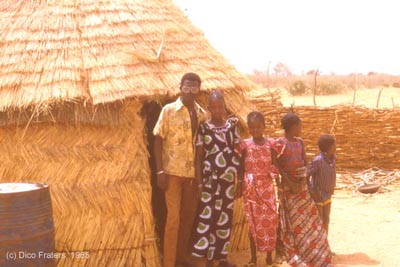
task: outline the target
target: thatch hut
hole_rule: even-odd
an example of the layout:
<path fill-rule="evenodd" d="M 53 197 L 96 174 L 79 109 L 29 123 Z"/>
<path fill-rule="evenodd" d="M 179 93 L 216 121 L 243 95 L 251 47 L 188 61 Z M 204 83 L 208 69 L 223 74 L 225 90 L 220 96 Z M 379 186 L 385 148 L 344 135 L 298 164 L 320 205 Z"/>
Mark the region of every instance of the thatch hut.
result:
<path fill-rule="evenodd" d="M 54 211 L 56 250 L 68 253 L 67 257 L 58 261 L 59 266 L 159 266 L 159 253 L 151 204 L 151 170 L 147 143 L 151 143 L 150 126 L 157 117 L 160 106 L 179 94 L 179 80 L 186 71 L 197 72 L 203 79 L 202 88 L 207 91 L 216 88 L 225 91 L 229 110 L 243 118 L 250 108 L 242 94 L 254 85 L 232 67 L 208 42 L 201 31 L 195 27 L 170 0 L 29 0 L 11 0 L 0 2 L 0 167 L 0 182 L 19 182 L 42 181 L 50 184 Z M 246 231 L 238 228 L 236 238 L 246 238 Z M 79 259 L 70 252 L 89 251 Z"/>

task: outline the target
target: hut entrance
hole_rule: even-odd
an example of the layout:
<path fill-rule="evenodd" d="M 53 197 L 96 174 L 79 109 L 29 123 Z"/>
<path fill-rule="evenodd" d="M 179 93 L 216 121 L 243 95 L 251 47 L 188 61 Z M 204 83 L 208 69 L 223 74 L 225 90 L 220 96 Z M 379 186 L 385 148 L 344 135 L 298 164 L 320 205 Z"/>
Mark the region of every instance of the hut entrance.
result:
<path fill-rule="evenodd" d="M 165 201 L 164 192 L 157 187 L 157 178 L 155 161 L 154 154 L 154 137 L 152 132 L 155 125 L 157 121 L 162 108 L 160 104 L 153 101 L 143 105 L 141 113 L 143 118 L 145 119 L 146 126 L 146 130 L 148 142 L 149 160 L 149 164 L 151 171 L 152 200 L 152 210 L 154 218 L 155 218 L 156 230 L 157 233 L 160 238 L 160 247 L 162 252 L 163 236 L 166 217 L 166 205 Z"/>

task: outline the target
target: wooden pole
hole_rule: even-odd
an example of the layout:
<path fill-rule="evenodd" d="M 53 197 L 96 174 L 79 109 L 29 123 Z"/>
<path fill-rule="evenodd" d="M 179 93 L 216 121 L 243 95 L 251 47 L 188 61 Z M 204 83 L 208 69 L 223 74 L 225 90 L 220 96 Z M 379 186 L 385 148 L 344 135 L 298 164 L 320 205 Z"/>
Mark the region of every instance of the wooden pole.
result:
<path fill-rule="evenodd" d="M 267 87 L 268 93 L 271 93 L 270 88 L 270 67 L 271 61 L 268 62 L 267 73 Z"/>
<path fill-rule="evenodd" d="M 378 94 L 377 103 L 376 104 L 376 108 L 378 108 L 381 95 L 382 92 L 384 88 L 381 88 Z"/>
<path fill-rule="evenodd" d="M 316 99 L 315 94 L 316 96 L 317 82 L 317 77 L 319 70 L 319 69 L 318 67 L 314 74 L 314 83 L 313 94 L 313 98 L 314 108 L 316 105 Z"/>
<path fill-rule="evenodd" d="M 358 85 L 357 77 L 357 73 L 354 73 L 354 87 L 353 102 L 353 107 L 355 104 L 356 93 Z"/>

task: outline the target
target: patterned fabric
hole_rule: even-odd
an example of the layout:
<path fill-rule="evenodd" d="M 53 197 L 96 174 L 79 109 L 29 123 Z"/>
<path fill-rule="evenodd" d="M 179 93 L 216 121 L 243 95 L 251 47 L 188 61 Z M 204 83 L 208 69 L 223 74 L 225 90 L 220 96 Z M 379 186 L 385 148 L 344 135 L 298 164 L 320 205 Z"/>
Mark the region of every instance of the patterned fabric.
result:
<path fill-rule="evenodd" d="M 240 137 L 236 125 L 239 119 L 235 118 L 229 118 L 224 126 L 220 127 L 216 127 L 209 122 L 205 122 L 200 125 L 196 145 L 201 147 L 205 152 L 205 157 L 203 163 L 203 184 L 204 184 L 198 211 L 199 212 L 196 225 L 196 230 L 193 237 L 193 255 L 199 257 L 206 257 L 210 260 L 221 260 L 226 259 L 229 251 L 232 219 L 233 211 L 234 189 L 234 180 L 240 163 L 235 148 L 240 143 Z"/>
<path fill-rule="evenodd" d="M 175 101 L 164 106 L 161 112 L 152 134 L 160 136 L 163 140 L 162 162 L 164 170 L 167 174 L 184 177 L 195 177 L 194 164 L 194 148 L 193 144 L 194 139 L 192 135 L 190 114 L 179 98 Z M 195 102 L 195 108 L 197 116 L 199 122 L 204 121 L 206 117 L 206 112 Z"/>
<path fill-rule="evenodd" d="M 295 141 L 289 141 L 285 138 L 278 138 L 274 146 L 281 149 L 281 150 L 278 156 L 280 160 L 280 165 L 285 171 L 291 179 L 296 180 L 295 175 L 295 171 L 297 168 L 305 166 L 305 160 L 303 157 L 303 141 L 299 138 L 295 138 Z"/>
<path fill-rule="evenodd" d="M 315 201 L 319 203 L 324 202 L 330 199 L 334 191 L 336 184 L 336 163 L 335 158 L 329 159 L 326 152 L 321 152 L 321 154 L 315 157 L 312 163 L 312 166 L 310 174 L 312 175 L 310 186 L 310 190 L 314 192 L 316 196 Z"/>
<path fill-rule="evenodd" d="M 289 187 L 282 180 L 283 194 L 279 208 L 280 230 L 280 234 L 279 238 L 283 241 L 284 251 L 288 263 L 293 267 L 333 267 L 331 251 L 327 239 L 327 235 L 317 210 L 316 204 L 311 198 L 307 188 L 298 194 L 291 193 Z M 291 142 L 284 139 L 280 139 L 276 148 L 280 156 L 279 161 L 280 166 L 291 176 L 295 168 L 304 166 L 304 162 L 302 150 L 302 141 L 298 140 Z M 292 154 L 297 152 L 297 156 Z M 282 147 L 278 144 L 284 144 Z"/>
<path fill-rule="evenodd" d="M 264 252 L 271 252 L 275 249 L 277 236 L 278 216 L 273 181 L 279 173 L 272 163 L 271 150 L 271 144 L 275 141 L 272 139 L 266 139 L 264 145 L 259 145 L 255 144 L 252 138 L 241 141 L 240 149 L 245 151 L 245 175 L 243 187 L 243 196 L 244 206 L 249 224 L 249 229 L 255 243 L 257 251 Z"/>

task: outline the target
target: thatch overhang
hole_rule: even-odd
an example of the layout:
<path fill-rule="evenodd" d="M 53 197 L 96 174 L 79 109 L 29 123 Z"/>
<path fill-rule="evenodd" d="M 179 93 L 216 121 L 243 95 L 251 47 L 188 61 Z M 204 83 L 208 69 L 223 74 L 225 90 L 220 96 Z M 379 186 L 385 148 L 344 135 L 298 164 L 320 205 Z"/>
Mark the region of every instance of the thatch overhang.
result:
<path fill-rule="evenodd" d="M 211 46 L 201 31 L 192 25 L 188 18 L 171 1 L 165 0 L 127 1 L 121 0 L 110 1 L 76 0 L 67 1 L 45 0 L 18 1 L 14 0 L 0 2 L 0 108 L 1 112 L 29 109 L 36 111 L 47 111 L 59 103 L 81 103 L 86 107 L 123 101 L 130 98 L 135 98 L 142 101 L 159 100 L 179 94 L 179 84 L 182 74 L 189 71 L 198 73 L 203 79 L 202 88 L 206 90 L 219 89 L 226 92 L 229 109 L 236 113 L 240 111 L 244 114 L 248 111 L 245 107 L 243 93 L 257 86 L 239 72 Z"/>

